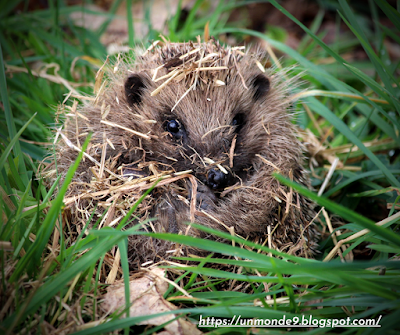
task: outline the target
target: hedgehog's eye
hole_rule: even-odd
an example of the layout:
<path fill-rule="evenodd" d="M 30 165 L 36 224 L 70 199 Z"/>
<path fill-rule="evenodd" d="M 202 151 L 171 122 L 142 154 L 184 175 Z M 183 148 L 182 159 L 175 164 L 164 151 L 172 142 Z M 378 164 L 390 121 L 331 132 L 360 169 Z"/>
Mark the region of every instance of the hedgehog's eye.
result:
<path fill-rule="evenodd" d="M 172 119 L 173 120 L 168 120 L 166 123 L 165 128 L 173 137 L 177 139 L 184 138 L 186 134 L 185 130 L 183 126 L 178 120 Z"/>
<path fill-rule="evenodd" d="M 169 120 L 167 124 L 167 131 L 168 131 L 173 134 L 179 133 L 180 125 L 179 121 L 175 120 Z"/>
<path fill-rule="evenodd" d="M 234 118 L 232 119 L 231 126 L 235 126 L 235 132 L 238 133 L 244 125 L 245 123 L 245 117 L 243 113 L 238 113 L 240 114 L 236 114 Z"/>

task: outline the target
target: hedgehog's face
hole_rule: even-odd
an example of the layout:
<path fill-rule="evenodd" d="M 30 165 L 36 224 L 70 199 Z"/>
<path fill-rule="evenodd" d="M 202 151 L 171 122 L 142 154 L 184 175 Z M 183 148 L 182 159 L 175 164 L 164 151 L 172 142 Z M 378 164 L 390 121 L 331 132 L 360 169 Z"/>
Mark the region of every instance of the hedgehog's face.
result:
<path fill-rule="evenodd" d="M 171 84 L 162 89 L 158 95 L 152 97 L 150 93 L 157 87 L 147 76 L 135 74 L 126 79 L 125 92 L 128 103 L 147 117 L 157 121 L 150 130 L 150 134 L 158 136 L 149 141 L 142 141 L 142 146 L 146 153 L 146 161 L 158 161 L 163 166 L 168 165 L 179 171 L 191 169 L 198 180 L 213 191 L 219 191 L 238 182 L 246 182 L 255 172 L 255 162 L 259 160 L 257 153 L 265 156 L 270 147 L 270 139 L 269 124 L 273 122 L 279 122 L 277 113 L 272 111 L 274 107 L 267 102 L 270 89 L 270 79 L 261 72 L 243 73 L 243 78 L 233 71 L 225 77 L 226 86 L 212 87 L 208 90 L 195 90 L 187 91 L 187 87 L 182 84 L 176 83 Z"/>

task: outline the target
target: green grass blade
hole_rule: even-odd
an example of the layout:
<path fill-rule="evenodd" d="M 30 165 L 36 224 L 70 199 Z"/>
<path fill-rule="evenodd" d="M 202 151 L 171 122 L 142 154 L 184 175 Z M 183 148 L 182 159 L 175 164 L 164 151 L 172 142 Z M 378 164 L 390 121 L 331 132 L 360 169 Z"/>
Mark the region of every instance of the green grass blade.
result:
<path fill-rule="evenodd" d="M 31 231 L 33 226 L 37 219 L 37 215 L 39 211 L 41 211 L 40 207 L 36 209 L 36 212 L 30 223 L 25 231 L 23 236 L 22 236 L 18 245 L 14 252 L 14 257 L 16 257 L 19 253 L 28 237 Z M 60 178 L 59 176 L 57 179 L 49 190 L 45 198 L 43 199 L 43 203 L 46 204 L 53 193 L 57 185 Z M 22 215 L 21 218 L 23 217 Z"/>
<path fill-rule="evenodd" d="M 14 1 L 1 1 L 0 4 L 0 18 L 4 18 L 5 17 L 16 7 L 17 7 L 22 0 L 16 0 Z"/>
<path fill-rule="evenodd" d="M 13 116 L 8 96 L 6 78 L 5 76 L 3 54 L 1 44 L 0 45 L 0 95 L 2 102 L 4 110 L 9 136 L 9 137 L 14 139 L 17 133 Z M 27 177 L 27 173 L 23 158 L 23 155 L 18 141 L 14 143 L 13 153 L 14 151 L 14 157 L 20 157 L 19 164 L 19 170 L 23 181 L 26 186 L 29 181 Z M 0 164 L 0 171 L 1 169 L 1 162 Z"/>
<path fill-rule="evenodd" d="M 203 0 L 196 0 L 190 11 L 188 16 L 182 29 L 184 36 L 190 36 L 193 22 L 194 22 L 195 16 L 200 6 L 203 2 Z"/>
<path fill-rule="evenodd" d="M 400 13 L 393 8 L 393 7 L 389 5 L 387 1 L 378 0 L 374 0 L 375 2 L 382 10 L 387 16 L 391 22 L 395 25 L 398 31 L 400 31 Z"/>
<path fill-rule="evenodd" d="M 275 178 L 280 182 L 285 185 L 291 187 L 301 194 L 311 199 L 320 205 L 325 207 L 333 212 L 338 215 L 351 222 L 354 222 L 382 237 L 393 243 L 397 246 L 400 246 L 400 236 L 389 229 L 386 229 L 376 225 L 373 221 L 345 207 L 335 203 L 323 197 L 318 197 L 316 194 L 302 186 L 285 178 L 282 176 L 274 173 Z"/>
<path fill-rule="evenodd" d="M 4 167 L 4 165 L 6 161 L 8 158 L 8 156 L 13 148 L 13 147 L 17 145 L 18 141 L 19 138 L 24 131 L 36 116 L 36 112 L 28 121 L 18 132 L 10 142 L 5 149 L 3 153 L 0 157 L 0 172 Z"/>
<path fill-rule="evenodd" d="M 125 291 L 125 301 L 126 317 L 129 318 L 130 314 L 130 307 L 131 303 L 130 298 L 130 293 L 129 272 L 128 254 L 127 246 L 128 242 L 126 238 L 125 238 L 118 243 L 118 245 L 121 257 L 121 263 L 123 272 L 123 276 Z M 125 333 L 129 334 L 129 330 L 125 329 Z"/>
<path fill-rule="evenodd" d="M 330 196 L 341 189 L 359 180 L 364 180 L 370 177 L 374 177 L 378 178 L 384 176 L 383 172 L 379 170 L 374 170 L 370 171 L 358 174 L 353 174 L 353 173 L 344 175 L 348 178 L 342 182 L 341 182 L 330 189 L 326 192 L 324 193 L 324 197 L 328 197 Z M 394 174 L 400 174 L 400 170 L 389 170 Z"/>
<path fill-rule="evenodd" d="M 355 18 L 353 13 L 346 1 L 342 0 L 338 0 L 344 11 L 349 20 L 348 22 L 339 11 L 339 13 L 347 25 L 352 31 L 354 33 L 368 55 L 384 84 L 386 89 L 391 95 L 390 99 L 394 99 L 393 104 L 395 101 L 395 90 L 392 86 L 392 81 L 397 82 L 394 77 L 376 54 L 372 48 L 365 34 L 361 28 L 358 24 L 357 19 Z"/>
<path fill-rule="evenodd" d="M 69 169 L 66 175 L 64 182 L 50 208 L 40 228 L 35 241 L 18 263 L 10 279 L 10 283 L 18 279 L 27 268 L 28 263 L 32 263 L 33 260 L 41 260 L 41 255 L 47 243 L 53 229 L 63 202 L 64 196 L 76 170 L 82 158 L 84 152 L 90 140 L 91 135 L 89 135 L 86 140 L 74 163 Z"/>
<path fill-rule="evenodd" d="M 308 98 L 308 104 L 311 109 L 318 114 L 322 116 L 327 120 L 345 136 L 361 150 L 365 155 L 369 157 L 372 162 L 382 171 L 390 182 L 397 187 L 400 187 L 400 183 L 383 163 L 366 147 L 348 127 L 344 122 L 340 120 L 337 116 L 328 110 L 327 107 L 314 98 Z"/>
<path fill-rule="evenodd" d="M 114 17 L 115 14 L 117 10 L 120 6 L 123 0 L 114 0 L 112 3 L 111 7 L 108 12 L 109 16 L 110 15 L 106 20 L 100 27 L 97 32 L 97 36 L 102 36 L 107 29 L 108 26 Z"/>
<path fill-rule="evenodd" d="M 71 281 L 77 275 L 85 271 L 103 255 L 105 250 L 109 250 L 113 246 L 117 244 L 122 237 L 118 236 L 109 238 L 99 243 L 75 262 L 74 265 L 62 271 L 48 281 L 39 288 L 20 316 L 21 321 L 29 315 L 35 312 L 38 308 L 49 300 L 62 289 L 66 287 L 69 281 Z M 3 325 L 8 328 L 15 322 L 17 315 L 13 314 L 4 321 Z"/>

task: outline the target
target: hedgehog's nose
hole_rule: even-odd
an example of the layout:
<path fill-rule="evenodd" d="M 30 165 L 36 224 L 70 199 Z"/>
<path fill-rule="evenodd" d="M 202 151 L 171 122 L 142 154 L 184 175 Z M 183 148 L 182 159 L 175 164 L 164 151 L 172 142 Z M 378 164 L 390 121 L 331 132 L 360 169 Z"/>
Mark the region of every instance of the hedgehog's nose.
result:
<path fill-rule="evenodd" d="M 211 188 L 215 189 L 219 189 L 224 188 L 227 183 L 228 179 L 228 175 L 223 173 L 223 172 L 218 169 L 213 169 L 208 170 L 207 177 L 207 183 Z"/>

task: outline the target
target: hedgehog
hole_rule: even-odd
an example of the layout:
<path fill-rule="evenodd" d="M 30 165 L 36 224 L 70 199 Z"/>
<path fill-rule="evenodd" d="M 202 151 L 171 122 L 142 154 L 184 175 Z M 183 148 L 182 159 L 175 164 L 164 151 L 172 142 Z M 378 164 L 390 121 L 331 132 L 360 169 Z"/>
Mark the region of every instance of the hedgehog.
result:
<path fill-rule="evenodd" d="M 310 181 L 306 170 L 304 150 L 292 121 L 291 87 L 296 84 L 294 79 L 288 79 L 284 71 L 264 67 L 265 53 L 258 51 L 250 52 L 241 47 L 224 46 L 212 38 L 205 42 L 174 43 L 166 41 L 158 41 L 134 60 L 118 61 L 95 97 L 88 97 L 81 107 L 68 108 L 63 128 L 58 129 L 59 140 L 56 145 L 57 167 L 62 180 L 78 154 L 85 136 L 92 131 L 90 144 L 67 192 L 64 213 L 72 224 L 85 224 L 96 206 L 97 213 L 92 220 L 96 220 L 103 215 L 100 225 L 114 225 L 155 180 L 161 180 L 139 206 L 133 223 L 144 222 L 141 229 L 150 232 L 167 232 L 217 240 L 219 238 L 189 226 L 186 222 L 192 222 L 262 243 L 268 241 L 269 246 L 278 250 L 305 257 L 312 257 L 317 247 L 318 233 L 313 222 L 315 211 L 311 201 L 280 183 L 273 176 L 274 171 L 310 188 Z M 129 257 L 132 268 L 137 268 L 145 262 L 167 259 L 179 247 L 178 254 L 203 254 L 200 251 L 143 235 L 134 235 L 129 238 Z"/>

